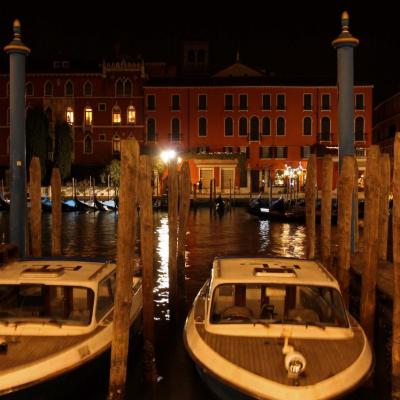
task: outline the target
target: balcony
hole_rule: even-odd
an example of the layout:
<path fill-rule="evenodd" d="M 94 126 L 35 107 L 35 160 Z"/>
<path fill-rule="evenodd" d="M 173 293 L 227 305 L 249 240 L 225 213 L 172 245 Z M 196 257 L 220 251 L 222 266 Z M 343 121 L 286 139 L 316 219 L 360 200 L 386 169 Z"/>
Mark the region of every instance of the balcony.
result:
<path fill-rule="evenodd" d="M 366 133 L 364 132 L 355 132 L 355 139 L 353 139 L 357 142 L 366 142 Z"/>
<path fill-rule="evenodd" d="M 333 136 L 331 132 L 321 132 L 318 134 L 319 140 L 319 142 L 332 142 L 332 138 Z"/>

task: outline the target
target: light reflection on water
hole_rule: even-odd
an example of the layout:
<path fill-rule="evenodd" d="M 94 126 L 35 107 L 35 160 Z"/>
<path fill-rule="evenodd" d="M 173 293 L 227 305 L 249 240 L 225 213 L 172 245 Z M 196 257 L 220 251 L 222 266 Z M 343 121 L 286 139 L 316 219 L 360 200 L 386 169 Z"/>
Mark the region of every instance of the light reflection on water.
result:
<path fill-rule="evenodd" d="M 187 305 L 190 305 L 199 288 L 209 276 L 209 272 L 212 261 L 216 256 L 264 256 L 277 255 L 300 258 L 305 256 L 305 229 L 302 225 L 274 222 L 259 219 L 249 214 L 242 208 L 235 208 L 221 216 L 210 212 L 208 208 L 199 208 L 190 212 L 187 231 L 185 254 L 185 276 Z M 110 259 L 116 259 L 117 214 L 112 213 L 62 213 L 62 242 L 63 254 L 69 256 L 79 256 L 102 257 Z M 154 213 L 154 265 L 155 279 L 154 283 L 155 313 L 156 320 L 169 320 L 170 316 L 168 287 L 169 283 L 168 267 L 169 249 L 168 217 L 165 212 Z M 51 214 L 43 213 L 42 218 L 43 255 L 51 254 Z M 8 233 L 8 214 L 3 212 L 0 215 L 0 233 L 4 231 Z"/>
<path fill-rule="evenodd" d="M 168 306 L 169 304 L 169 294 L 168 290 L 169 286 L 169 275 L 168 271 L 169 251 L 169 238 L 168 217 L 165 213 L 159 220 L 159 224 L 155 230 L 156 252 L 155 256 L 158 266 L 156 270 L 156 275 L 154 284 L 155 304 L 155 320 L 170 320 L 170 315 Z"/>

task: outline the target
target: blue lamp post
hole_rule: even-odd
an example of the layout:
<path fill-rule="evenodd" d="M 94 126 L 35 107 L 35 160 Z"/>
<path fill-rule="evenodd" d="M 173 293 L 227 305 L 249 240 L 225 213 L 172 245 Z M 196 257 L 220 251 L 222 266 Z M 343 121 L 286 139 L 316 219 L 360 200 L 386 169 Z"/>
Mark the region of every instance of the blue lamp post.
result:
<path fill-rule="evenodd" d="M 10 242 L 17 244 L 19 251 L 21 257 L 25 255 L 26 210 L 26 143 L 25 120 L 25 61 L 26 55 L 30 53 L 30 49 L 24 45 L 21 39 L 21 26 L 19 21 L 15 20 L 13 24 L 14 38 L 4 49 L 9 55 L 10 61 L 10 166 L 10 193 L 11 197 L 10 214 Z"/>

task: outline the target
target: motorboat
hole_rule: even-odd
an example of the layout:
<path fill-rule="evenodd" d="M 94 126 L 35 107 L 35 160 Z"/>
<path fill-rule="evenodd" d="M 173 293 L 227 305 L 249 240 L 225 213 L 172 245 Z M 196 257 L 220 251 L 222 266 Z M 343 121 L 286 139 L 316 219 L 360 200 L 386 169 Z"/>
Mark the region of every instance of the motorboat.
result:
<path fill-rule="evenodd" d="M 113 332 L 114 301 L 116 284 L 116 264 L 108 261 L 85 258 L 41 258 L 14 261 L 0 267 L 0 394 L 4 395 L 51 379 L 80 367 L 103 354 L 111 347 Z M 133 300 L 130 311 L 131 333 L 140 332 L 142 317 L 142 293 L 141 278 L 134 277 L 132 283 Z"/>
<path fill-rule="evenodd" d="M 184 334 L 185 345 L 200 374 L 213 392 L 221 399 L 272 399 L 311 400 L 336 398 L 352 391 L 369 377 L 373 366 L 373 354 L 367 338 L 362 328 L 345 307 L 337 280 L 318 261 L 277 257 L 264 258 L 216 258 L 213 262 L 210 278 L 199 291 L 185 323 Z"/>

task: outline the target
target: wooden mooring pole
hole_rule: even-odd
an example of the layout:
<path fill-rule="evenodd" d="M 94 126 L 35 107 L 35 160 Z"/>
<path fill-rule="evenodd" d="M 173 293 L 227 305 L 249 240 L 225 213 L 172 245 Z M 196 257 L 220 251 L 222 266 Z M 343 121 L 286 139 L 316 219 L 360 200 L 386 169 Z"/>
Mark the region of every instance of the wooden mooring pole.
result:
<path fill-rule="evenodd" d="M 307 258 L 314 258 L 315 254 L 315 212 L 317 184 L 316 158 L 316 154 L 311 154 L 308 160 L 307 169 L 307 176 L 305 192 L 306 212 L 306 254 Z"/>
<path fill-rule="evenodd" d="M 322 162 L 322 187 L 321 210 L 321 258 L 323 265 L 327 267 L 330 271 L 332 269 L 331 246 L 331 230 L 332 208 L 332 192 L 333 170 L 333 163 L 331 155 L 325 155 Z"/>
<path fill-rule="evenodd" d="M 52 228 L 52 255 L 55 256 L 61 255 L 61 222 L 62 218 L 61 211 L 61 179 L 60 172 L 58 168 L 53 168 L 51 178 L 51 196 Z"/>
<path fill-rule="evenodd" d="M 121 141 L 121 165 L 117 236 L 117 260 L 116 291 L 114 308 L 113 329 L 113 335 L 111 355 L 111 364 L 108 399 L 113 400 L 117 399 L 120 400 L 124 399 L 128 351 L 129 346 L 130 314 L 132 299 L 132 284 L 136 226 L 137 202 L 137 187 L 139 171 L 139 146 L 135 138 L 127 139 Z"/>
<path fill-rule="evenodd" d="M 393 179 L 392 183 L 393 203 L 392 225 L 393 237 L 393 258 L 394 280 L 393 312 L 392 323 L 392 399 L 400 400 L 400 133 L 397 133 L 395 138 L 394 147 Z"/>
<path fill-rule="evenodd" d="M 182 164 L 180 176 L 179 208 L 179 219 L 178 242 L 177 258 L 178 280 L 178 291 L 180 310 L 181 311 L 182 307 L 185 303 L 184 301 L 185 279 L 185 244 L 188 220 L 190 205 L 190 194 L 191 182 L 189 165 L 187 161 Z"/>
<path fill-rule="evenodd" d="M 353 209 L 355 212 L 352 220 L 354 224 L 354 252 L 356 252 L 358 248 L 359 238 L 359 221 L 358 217 L 359 209 L 358 186 L 358 165 L 356 157 L 354 157 L 354 180 L 353 201 Z"/>
<path fill-rule="evenodd" d="M 168 175 L 168 213 L 169 235 L 169 298 L 171 314 L 171 319 L 174 320 L 176 319 L 178 292 L 177 260 L 177 234 L 178 212 L 178 181 L 176 160 L 172 160 L 169 162 Z"/>
<path fill-rule="evenodd" d="M 373 145 L 368 148 L 366 167 L 365 180 L 364 230 L 364 243 L 363 260 L 364 268 L 362 278 L 360 315 L 360 322 L 371 344 L 373 343 L 375 315 L 376 301 L 376 287 L 378 254 L 378 226 L 380 191 L 380 151 L 378 145 Z"/>
<path fill-rule="evenodd" d="M 41 170 L 40 161 L 38 157 L 32 157 L 29 169 L 29 190 L 31 207 L 30 210 L 30 228 L 31 236 L 32 256 L 36 257 L 40 257 L 42 253 L 41 216 Z"/>
<path fill-rule="evenodd" d="M 380 181 L 381 185 L 380 190 L 379 217 L 379 232 L 378 236 L 379 240 L 379 245 L 378 254 L 379 260 L 386 261 L 387 259 L 388 230 L 389 212 L 389 204 L 390 182 L 390 158 L 388 153 L 381 154 L 380 163 Z"/>
<path fill-rule="evenodd" d="M 150 159 L 148 155 L 140 155 L 139 195 L 140 217 L 140 249 L 142 264 L 142 281 L 143 303 L 143 328 L 144 350 L 144 377 L 147 382 L 157 382 L 157 375 L 155 358 L 154 312 L 154 303 L 153 292 L 154 284 L 153 259 L 154 245 L 153 222 L 152 195 L 151 179 L 152 171 L 152 167 Z"/>
<path fill-rule="evenodd" d="M 340 284 L 346 306 L 348 307 L 349 303 L 350 263 L 351 241 L 351 224 L 353 204 L 354 174 L 354 156 L 345 155 L 342 161 L 342 165 L 338 181 L 337 197 L 338 199 L 338 241 L 339 246 L 338 259 L 338 263 L 336 275 Z"/>

